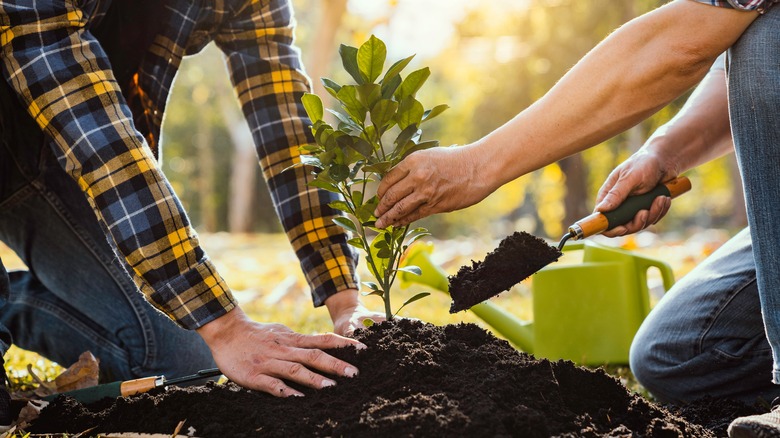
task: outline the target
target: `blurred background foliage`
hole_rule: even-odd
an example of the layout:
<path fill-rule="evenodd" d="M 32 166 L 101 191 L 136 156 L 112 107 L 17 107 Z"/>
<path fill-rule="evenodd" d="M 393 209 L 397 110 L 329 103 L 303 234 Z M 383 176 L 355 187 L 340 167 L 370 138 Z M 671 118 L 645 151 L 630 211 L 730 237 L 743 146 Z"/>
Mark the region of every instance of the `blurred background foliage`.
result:
<path fill-rule="evenodd" d="M 411 68 L 429 66 L 433 74 L 419 96 L 424 105 L 449 104 L 452 108 L 431 123 L 425 134 L 428 139 L 439 139 L 443 145 L 469 143 L 492 131 L 541 97 L 572 65 L 619 25 L 662 4 L 663 0 L 620 0 L 580 2 L 575 0 L 497 1 L 435 0 L 293 0 L 297 21 L 297 42 L 317 92 L 326 100 L 326 105 L 335 105 L 318 84 L 321 77 L 347 81 L 337 54 L 338 44 L 360 45 L 372 32 L 388 43 L 389 62 L 417 53 Z M 231 89 L 220 51 L 211 45 L 201 53 L 185 60 L 175 85 L 164 124 L 164 169 L 200 232 L 279 232 L 280 228 L 254 154 L 254 146 Z M 429 218 L 420 223 L 442 239 L 464 236 L 488 240 L 499 239 L 517 229 L 553 239 L 559 238 L 566 226 L 592 211 L 597 191 L 611 169 L 634 152 L 654 129 L 666 122 L 683 103 L 684 98 L 669 105 L 644 123 L 598 146 L 508 184 L 480 204 L 458 212 Z M 733 155 L 688 173 L 693 181 L 693 192 L 680 199 L 656 231 L 717 227 L 731 229 L 745 225 L 740 183 Z"/>

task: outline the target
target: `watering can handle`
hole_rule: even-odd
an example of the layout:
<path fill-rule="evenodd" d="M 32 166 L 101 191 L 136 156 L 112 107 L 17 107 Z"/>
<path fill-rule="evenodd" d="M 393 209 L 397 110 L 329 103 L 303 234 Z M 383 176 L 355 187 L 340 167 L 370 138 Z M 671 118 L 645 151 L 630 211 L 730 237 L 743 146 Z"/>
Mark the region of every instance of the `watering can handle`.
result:
<path fill-rule="evenodd" d="M 662 276 L 664 288 L 664 293 L 668 292 L 674 283 L 674 275 L 670 265 L 662 261 L 637 255 L 634 255 L 635 261 L 638 268 L 640 283 L 647 286 L 647 272 L 649 268 L 654 267 L 658 268 Z M 643 310 L 645 316 L 650 312 L 649 299 L 643 301 L 643 305 L 645 308 Z"/>

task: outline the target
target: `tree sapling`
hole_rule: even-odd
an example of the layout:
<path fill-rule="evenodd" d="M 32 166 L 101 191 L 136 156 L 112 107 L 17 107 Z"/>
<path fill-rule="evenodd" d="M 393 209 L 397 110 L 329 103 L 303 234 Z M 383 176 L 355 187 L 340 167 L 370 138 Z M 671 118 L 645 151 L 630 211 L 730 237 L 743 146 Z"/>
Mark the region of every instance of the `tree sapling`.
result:
<path fill-rule="evenodd" d="M 390 169 L 411 153 L 437 146 L 439 142 L 434 140 L 422 141 L 421 125 L 442 113 L 449 106 L 442 104 L 426 110 L 415 95 L 431 74 L 427 67 L 416 70 L 402 78 L 401 73 L 415 55 L 397 61 L 383 74 L 387 51 L 385 43 L 373 35 L 358 48 L 341 44 L 339 51 L 344 68 L 355 83 L 341 85 L 327 78 L 322 79 L 325 88 L 340 104 L 338 109 L 327 109 L 337 120 L 335 127 L 324 120 L 325 111 L 322 100 L 316 94 L 305 94 L 302 100 L 311 122 L 315 143 L 302 146 L 301 164 L 316 167 L 315 178 L 309 185 L 343 195 L 343 200 L 331 202 L 329 206 L 348 214 L 334 219 L 335 223 L 354 234 L 348 243 L 364 252 L 368 268 L 375 280 L 362 282 L 369 290 L 365 295 L 378 295 L 383 299 L 386 318 L 390 320 L 406 305 L 430 294 L 426 292 L 414 295 L 393 314 L 390 299 L 390 291 L 399 271 L 421 275 L 421 269 L 416 266 L 400 266 L 401 256 L 411 243 L 422 237 L 430 234 L 425 228 L 397 227 L 376 228 L 376 218 L 373 213 L 378 203 L 377 195 L 369 195 L 370 183 L 380 181 Z"/>

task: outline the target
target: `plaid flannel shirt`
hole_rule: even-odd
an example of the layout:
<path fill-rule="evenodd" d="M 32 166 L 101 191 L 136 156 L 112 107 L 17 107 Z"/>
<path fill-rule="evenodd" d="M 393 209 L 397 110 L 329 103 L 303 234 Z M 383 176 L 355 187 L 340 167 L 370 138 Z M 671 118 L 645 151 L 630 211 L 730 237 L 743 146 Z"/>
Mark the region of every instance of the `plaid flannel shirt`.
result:
<path fill-rule="evenodd" d="M 179 201 L 156 161 L 161 123 L 171 85 L 183 56 L 199 51 L 211 40 L 226 54 L 230 75 L 253 135 L 264 174 L 268 182 L 279 217 L 310 284 L 315 305 L 321 305 L 328 296 L 342 289 L 358 287 L 355 275 L 356 255 L 346 243 L 347 237 L 330 219 L 338 213 L 327 206 L 336 195 L 306 186 L 311 175 L 304 168 L 281 172 L 299 158 L 298 146 L 312 142 L 308 120 L 299 98 L 310 88 L 293 41 L 293 14 L 288 0 L 165 0 L 163 17 L 149 17 L 163 22 L 129 84 L 118 83 L 104 50 L 90 30 L 105 14 L 111 0 L 3 0 L 0 4 L 0 39 L 3 73 L 41 129 L 52 139 L 51 145 L 62 167 L 77 181 L 93 207 L 109 238 L 138 286 L 152 304 L 185 328 L 197 328 L 231 310 L 236 304 L 229 289 L 202 248 Z"/>
<path fill-rule="evenodd" d="M 756 11 L 763 14 L 766 10 L 774 4 L 778 3 L 780 0 L 694 0 L 699 2 L 721 7 L 726 7 L 748 11 Z"/>

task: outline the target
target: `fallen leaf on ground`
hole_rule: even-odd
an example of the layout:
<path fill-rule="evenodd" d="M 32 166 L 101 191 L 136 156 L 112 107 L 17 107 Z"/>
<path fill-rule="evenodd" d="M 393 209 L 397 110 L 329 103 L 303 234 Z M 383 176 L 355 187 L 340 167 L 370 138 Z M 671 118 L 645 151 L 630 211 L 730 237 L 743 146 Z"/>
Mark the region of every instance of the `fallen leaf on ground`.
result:
<path fill-rule="evenodd" d="M 56 390 L 60 393 L 94 386 L 98 384 L 99 366 L 99 361 L 93 356 L 91 352 L 87 351 L 80 355 L 79 360 L 68 368 L 54 380 L 56 386 Z"/>

